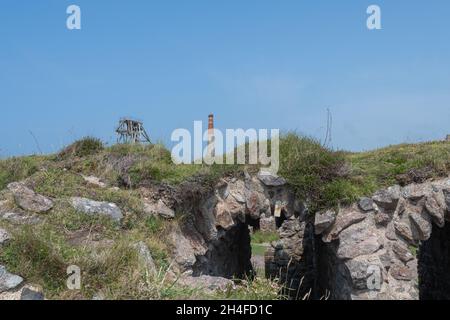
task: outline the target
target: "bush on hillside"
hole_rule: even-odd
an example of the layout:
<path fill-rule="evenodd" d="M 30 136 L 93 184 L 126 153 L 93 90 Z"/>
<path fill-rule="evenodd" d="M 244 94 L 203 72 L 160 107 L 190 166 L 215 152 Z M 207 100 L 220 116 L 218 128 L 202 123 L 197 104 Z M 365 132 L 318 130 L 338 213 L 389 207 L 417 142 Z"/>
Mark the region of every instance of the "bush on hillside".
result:
<path fill-rule="evenodd" d="M 341 189 L 336 187 L 337 183 L 340 187 L 352 187 L 343 182 L 348 170 L 342 170 L 348 166 L 345 157 L 343 153 L 330 150 L 322 146 L 318 141 L 311 138 L 300 136 L 294 133 L 289 133 L 280 138 L 280 169 L 279 174 L 287 179 L 299 198 L 304 201 L 308 201 L 312 212 L 321 208 L 338 205 L 343 197 L 349 200 L 352 198 L 352 192 L 347 188 Z"/>
<path fill-rule="evenodd" d="M 99 152 L 104 149 L 104 144 L 100 139 L 92 137 L 85 137 L 73 143 L 62 150 L 58 155 L 58 159 L 66 159 L 72 157 L 83 157 L 95 154 Z"/>

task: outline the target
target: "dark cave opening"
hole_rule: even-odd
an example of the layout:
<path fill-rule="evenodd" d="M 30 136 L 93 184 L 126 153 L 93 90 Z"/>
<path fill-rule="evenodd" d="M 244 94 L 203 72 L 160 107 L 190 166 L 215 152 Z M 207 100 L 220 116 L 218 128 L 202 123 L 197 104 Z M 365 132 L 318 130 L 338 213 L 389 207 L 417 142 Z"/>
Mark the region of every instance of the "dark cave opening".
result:
<path fill-rule="evenodd" d="M 254 219 L 249 216 L 246 216 L 246 224 L 253 229 L 253 231 L 261 230 L 260 229 L 260 219 Z"/>
<path fill-rule="evenodd" d="M 202 258 L 194 269 L 194 276 L 203 275 L 218 276 L 231 279 L 242 279 L 253 274 L 253 267 L 251 261 L 252 252 L 251 249 L 251 240 L 249 227 L 247 223 L 239 222 L 228 230 L 222 229 L 218 229 L 218 239 L 209 243 L 209 250 Z"/>
<path fill-rule="evenodd" d="M 418 257 L 419 294 L 419 298 L 422 300 L 450 300 L 450 225 L 446 224 L 442 229 L 433 224 L 433 228 L 430 239 L 423 242 L 419 248 Z"/>

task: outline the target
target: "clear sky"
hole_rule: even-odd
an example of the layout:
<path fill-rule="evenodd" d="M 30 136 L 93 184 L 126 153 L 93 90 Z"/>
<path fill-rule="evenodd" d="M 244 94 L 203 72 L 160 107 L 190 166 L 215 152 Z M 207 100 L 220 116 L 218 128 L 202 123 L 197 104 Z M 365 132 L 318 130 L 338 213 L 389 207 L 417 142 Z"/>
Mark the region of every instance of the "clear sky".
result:
<path fill-rule="evenodd" d="M 308 1 L 296 0 L 127 0 L 1 0 L 0 8 L 0 157 L 38 152 L 31 131 L 44 152 L 53 152 L 77 138 L 90 134 L 113 143 L 115 125 L 121 116 L 132 116 L 143 120 L 152 139 L 169 143 L 172 130 L 179 128 L 192 129 L 194 119 L 207 121 L 207 114 L 214 112 L 217 128 L 276 128 L 301 132 L 321 139 L 325 134 L 327 107 L 333 114 L 332 144 L 335 149 L 366 150 L 395 143 L 442 139 L 450 130 L 450 0 L 417 1 L 413 0 L 313 0 Z M 366 9 L 371 4 L 380 5 L 382 12 L 382 30 L 369 31 L 366 26 Z M 82 29 L 70 31 L 66 27 L 66 7 L 71 4 L 80 5 L 82 13 Z"/>

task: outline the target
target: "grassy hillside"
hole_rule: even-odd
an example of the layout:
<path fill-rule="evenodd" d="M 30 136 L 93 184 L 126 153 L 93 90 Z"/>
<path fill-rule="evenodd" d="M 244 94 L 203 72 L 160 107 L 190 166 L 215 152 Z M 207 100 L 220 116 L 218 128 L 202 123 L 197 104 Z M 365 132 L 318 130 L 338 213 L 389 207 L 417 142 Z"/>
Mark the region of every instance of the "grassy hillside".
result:
<path fill-rule="evenodd" d="M 282 137 L 280 144 L 280 175 L 285 177 L 303 200 L 308 200 L 314 208 L 323 208 L 351 202 L 363 195 L 369 195 L 378 189 L 395 184 L 405 184 L 448 175 L 450 171 L 450 142 L 432 142 L 417 144 L 403 144 L 361 153 L 352 153 L 328 150 L 317 141 L 291 133 Z M 0 160 L 0 190 L 5 188 L 8 183 L 29 178 L 34 181 L 39 192 L 54 197 L 63 195 L 84 194 L 85 187 L 79 174 L 97 176 L 110 185 L 132 190 L 142 185 L 157 182 L 176 184 L 195 176 L 201 176 L 212 183 L 223 175 L 236 174 L 244 170 L 256 172 L 256 166 L 202 165 L 173 165 L 170 152 L 161 145 L 144 146 L 134 145 L 116 145 L 106 148 L 97 139 L 87 138 L 76 142 L 55 155 L 43 156 L 32 156 Z M 103 198 L 111 197 L 103 194 Z"/>
<path fill-rule="evenodd" d="M 350 203 L 365 195 L 370 195 L 377 190 L 395 184 L 404 185 L 413 182 L 422 182 L 427 179 L 447 176 L 450 172 L 450 142 L 433 142 L 417 144 L 403 144 L 361 153 L 352 153 L 337 151 L 332 151 L 324 148 L 316 141 L 293 134 L 287 134 L 280 143 L 281 151 L 281 165 L 280 174 L 288 179 L 300 196 L 309 200 L 312 210 L 319 209 Z"/>
<path fill-rule="evenodd" d="M 239 174 L 244 170 L 255 172 L 259 169 L 255 166 L 199 165 L 174 165 L 171 160 L 170 152 L 160 145 L 144 146 L 120 145 L 106 147 L 97 139 L 87 138 L 76 142 L 55 155 L 12 158 L 0 161 L 0 203 L 8 199 L 7 193 L 1 191 L 12 181 L 24 181 L 38 193 L 55 199 L 55 207 L 50 214 L 45 216 L 45 223 L 31 227 L 14 226 L 0 219 L 0 227 L 6 228 L 14 234 L 14 239 L 0 251 L 0 263 L 5 264 L 11 272 L 22 275 L 27 281 L 43 286 L 48 298 L 89 298 L 100 292 L 108 299 L 168 299 L 205 297 L 205 293 L 176 286 L 165 280 L 170 263 L 168 245 L 164 238 L 178 222 L 143 216 L 143 205 L 139 187 L 158 182 L 176 185 L 188 179 L 202 177 L 202 183 L 213 185 L 221 176 Z M 374 151 L 359 153 L 338 152 L 324 148 L 317 141 L 294 134 L 288 134 L 282 137 L 280 144 L 280 174 L 286 178 L 299 197 L 309 202 L 311 211 L 352 202 L 364 195 L 370 195 L 376 190 L 394 184 L 405 184 L 448 175 L 450 171 L 450 142 L 437 142 L 392 146 Z M 121 226 L 107 219 L 76 214 L 66 200 L 73 196 L 87 197 L 94 200 L 115 202 L 124 212 L 125 216 Z M 210 297 L 236 299 L 277 298 L 277 285 L 263 278 L 248 282 L 237 290 Z M 145 242 L 151 251 L 160 272 L 152 278 L 143 271 L 136 255 L 130 247 L 139 240 Z M 74 293 L 65 289 L 65 267 L 72 264 L 80 266 L 84 270 L 83 291 Z M 108 188 L 100 188 L 90 185 L 81 176 L 97 176 L 108 184 Z M 267 239 L 255 233 L 253 240 L 255 248 Z M 87 235 L 95 241 L 88 245 L 79 242 Z M 17 208 L 10 202 L 12 212 Z"/>

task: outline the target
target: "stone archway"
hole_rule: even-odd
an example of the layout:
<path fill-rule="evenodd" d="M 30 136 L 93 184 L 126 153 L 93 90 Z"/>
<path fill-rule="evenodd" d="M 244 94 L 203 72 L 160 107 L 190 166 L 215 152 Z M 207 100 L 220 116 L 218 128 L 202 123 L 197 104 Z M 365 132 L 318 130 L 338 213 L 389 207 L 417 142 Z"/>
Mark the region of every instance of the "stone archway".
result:
<path fill-rule="evenodd" d="M 188 217 L 176 239 L 175 254 L 181 272 L 191 272 L 195 276 L 204 275 L 229 278 L 241 278 L 254 275 L 251 259 L 252 255 L 251 248 L 249 227 L 256 228 L 262 227 L 277 230 L 275 215 L 276 208 L 282 211 L 283 219 L 294 219 L 304 214 L 305 208 L 295 197 L 286 184 L 286 180 L 274 175 L 261 173 L 255 176 L 245 175 L 238 178 L 224 178 L 216 185 L 212 194 L 205 195 L 196 205 L 188 207 L 191 213 Z M 178 249 L 180 242 L 184 243 L 183 250 Z"/>

